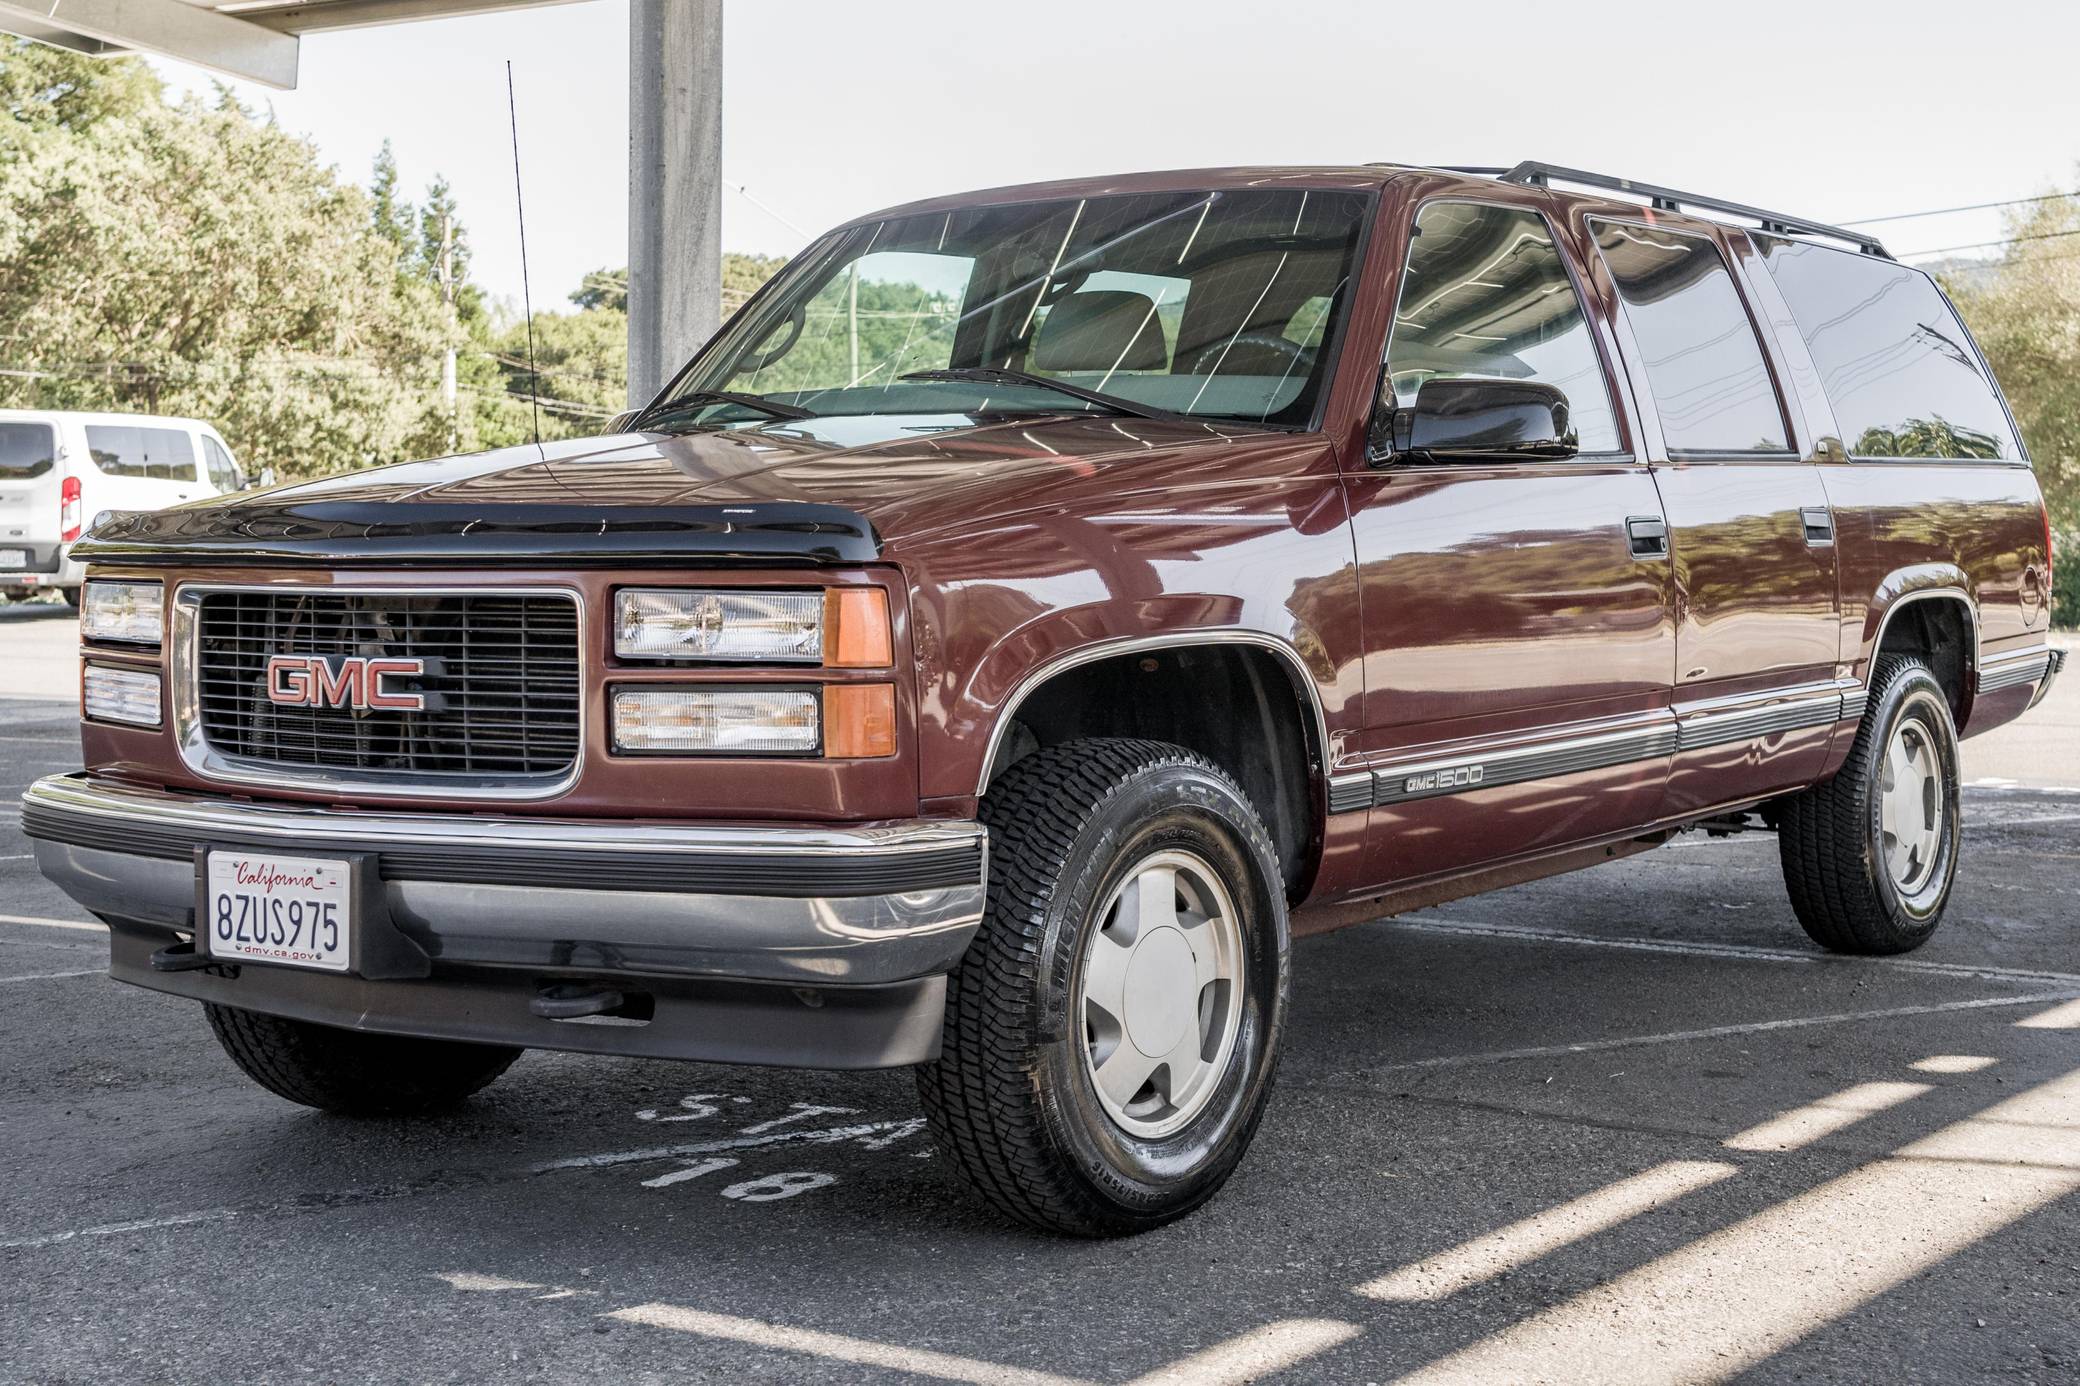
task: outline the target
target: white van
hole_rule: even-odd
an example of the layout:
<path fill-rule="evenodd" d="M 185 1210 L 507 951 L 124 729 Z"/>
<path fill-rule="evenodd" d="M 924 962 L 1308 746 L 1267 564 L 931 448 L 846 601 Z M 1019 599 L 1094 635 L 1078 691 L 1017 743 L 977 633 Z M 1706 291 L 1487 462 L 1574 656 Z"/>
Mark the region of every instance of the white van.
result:
<path fill-rule="evenodd" d="M 209 424 L 195 419 L 134 414 L 0 409 L 0 596 L 18 598 L 53 587 L 77 605 L 83 568 L 69 558 L 70 545 L 102 510 L 158 510 L 183 501 L 241 489 L 247 480 L 221 437 Z"/>

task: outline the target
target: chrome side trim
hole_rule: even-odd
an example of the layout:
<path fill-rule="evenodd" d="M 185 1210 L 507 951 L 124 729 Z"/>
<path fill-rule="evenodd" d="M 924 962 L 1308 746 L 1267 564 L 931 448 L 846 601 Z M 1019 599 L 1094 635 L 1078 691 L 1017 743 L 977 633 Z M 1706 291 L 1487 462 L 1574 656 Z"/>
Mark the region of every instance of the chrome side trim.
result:
<path fill-rule="evenodd" d="M 202 724 L 199 691 L 200 657 L 200 603 L 205 596 L 226 592 L 280 592 L 297 590 L 294 584 L 183 583 L 176 590 L 171 607 L 169 700 L 176 748 L 184 764 L 198 776 L 223 783 L 265 787 L 314 788 L 384 798 L 419 798 L 530 801 L 552 798 L 568 792 L 582 776 L 589 715 L 588 680 L 584 654 L 589 630 L 585 600 L 577 588 L 565 586 L 516 587 L 499 585 L 399 587 L 394 585 L 342 583 L 310 584 L 313 594 L 405 597 L 446 596 L 548 595 L 568 598 L 576 607 L 579 749 L 568 770 L 554 777 L 526 776 L 497 777 L 431 774 L 400 778 L 334 768 L 303 768 L 224 754 L 210 745 Z"/>
<path fill-rule="evenodd" d="M 1333 815 L 1367 808 L 1373 803 L 1373 776 L 1369 771 L 1332 777 L 1329 782 L 1327 800 L 1328 812 Z"/>
<path fill-rule="evenodd" d="M 1670 755 L 1677 747 L 1679 732 L 1673 721 L 1547 743 L 1486 751 L 1472 748 L 1449 756 L 1387 766 L 1373 772 L 1373 803 L 1378 806 L 1565 775 Z"/>
<path fill-rule="evenodd" d="M 1842 688 L 1841 697 L 1841 720 L 1860 722 L 1868 704 L 1869 690 L 1861 685 Z"/>
<path fill-rule="evenodd" d="M 1977 688 L 1980 693 L 1988 693 L 2038 681 L 2049 672 L 2054 652 L 2048 644 L 1986 657 L 1978 672 Z"/>
<path fill-rule="evenodd" d="M 1124 638 L 1081 647 L 1047 661 L 1020 678 L 998 715 L 987 742 L 976 789 L 977 796 L 986 793 L 1001 744 L 1023 702 L 1046 681 L 1073 668 L 1111 658 L 1148 651 L 1197 645 L 1232 644 L 1264 649 L 1285 660 L 1312 713 L 1314 742 L 1310 748 L 1319 765 L 1328 765 L 1330 744 L 1325 711 L 1317 684 L 1297 651 L 1287 642 L 1264 632 L 1234 627 L 1209 627 L 1176 631 L 1154 636 Z"/>
<path fill-rule="evenodd" d="M 1816 726 L 1830 726 L 1844 717 L 1844 693 L 1833 683 L 1773 690 L 1765 696 L 1776 700 L 1757 707 L 1755 696 L 1703 705 L 1688 713 L 1678 708 L 1680 734 L 1678 749 L 1685 752 Z"/>

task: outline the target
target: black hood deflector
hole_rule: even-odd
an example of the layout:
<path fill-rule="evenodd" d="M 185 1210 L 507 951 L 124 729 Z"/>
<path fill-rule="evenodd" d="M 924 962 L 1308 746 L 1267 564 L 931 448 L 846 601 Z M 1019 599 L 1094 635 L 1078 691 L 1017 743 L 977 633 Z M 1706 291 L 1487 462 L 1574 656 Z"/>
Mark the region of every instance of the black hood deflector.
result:
<path fill-rule="evenodd" d="M 94 563 L 265 565 L 293 564 L 580 565 L 688 561 L 758 565 L 865 563 L 881 558 L 881 543 L 868 519 L 845 507 L 812 502 L 762 501 L 729 505 L 638 507 L 530 503 L 472 504 L 283 497 L 277 503 L 256 495 L 229 504 L 110 516 L 73 547 L 75 557 Z"/>

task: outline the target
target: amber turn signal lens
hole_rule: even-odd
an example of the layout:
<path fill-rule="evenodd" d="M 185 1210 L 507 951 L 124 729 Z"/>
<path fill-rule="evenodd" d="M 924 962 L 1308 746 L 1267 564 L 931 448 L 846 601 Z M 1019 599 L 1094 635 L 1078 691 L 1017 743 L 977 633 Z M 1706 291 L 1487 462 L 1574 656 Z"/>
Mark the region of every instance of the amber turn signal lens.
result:
<path fill-rule="evenodd" d="M 824 756 L 831 758 L 878 758 L 896 754 L 894 685 L 890 684 L 832 684 L 824 689 Z"/>
<path fill-rule="evenodd" d="M 830 668 L 886 668 L 892 664 L 892 634 L 886 593 L 881 588 L 827 588 L 825 596 L 824 664 Z"/>

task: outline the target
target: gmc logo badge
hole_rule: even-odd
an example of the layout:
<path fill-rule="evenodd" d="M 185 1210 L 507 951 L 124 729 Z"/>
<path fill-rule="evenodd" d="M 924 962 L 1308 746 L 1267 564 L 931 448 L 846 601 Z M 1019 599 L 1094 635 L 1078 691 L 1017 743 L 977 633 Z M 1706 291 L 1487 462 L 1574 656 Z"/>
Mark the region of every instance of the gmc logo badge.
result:
<path fill-rule="evenodd" d="M 274 655 L 266 665 L 267 695 L 277 705 L 417 712 L 427 706 L 423 693 L 386 690 L 385 678 L 415 679 L 425 674 L 425 661 L 418 658 L 383 658 Z"/>
<path fill-rule="evenodd" d="M 1410 777 L 1406 781 L 1403 792 L 1410 793 L 1479 785 L 1484 780 L 1484 767 L 1478 765 L 1436 771 Z"/>

